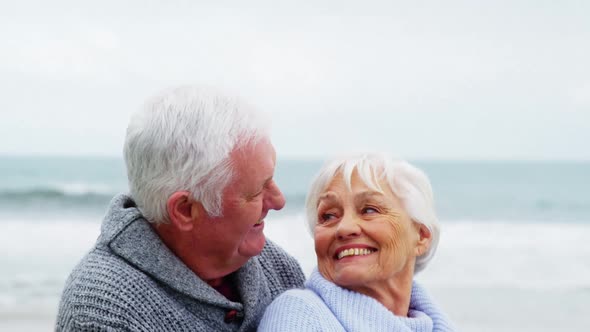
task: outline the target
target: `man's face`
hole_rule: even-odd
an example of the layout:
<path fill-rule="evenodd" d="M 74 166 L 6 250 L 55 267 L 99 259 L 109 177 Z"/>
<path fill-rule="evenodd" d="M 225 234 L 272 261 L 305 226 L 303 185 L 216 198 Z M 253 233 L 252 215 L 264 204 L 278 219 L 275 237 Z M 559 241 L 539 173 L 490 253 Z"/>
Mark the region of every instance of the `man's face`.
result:
<path fill-rule="evenodd" d="M 246 263 L 248 259 L 260 253 L 265 245 L 264 226 L 264 219 L 270 209 L 279 210 L 285 205 L 284 196 L 273 179 L 276 157 L 274 149 L 271 143 L 266 139 L 233 151 L 231 157 L 233 164 L 233 179 L 223 191 L 223 202 L 222 217 L 207 217 L 194 229 L 195 247 L 200 251 L 195 253 L 208 263 L 203 265 L 212 271 L 203 271 L 205 275 L 216 274 L 223 275 L 233 272 Z"/>

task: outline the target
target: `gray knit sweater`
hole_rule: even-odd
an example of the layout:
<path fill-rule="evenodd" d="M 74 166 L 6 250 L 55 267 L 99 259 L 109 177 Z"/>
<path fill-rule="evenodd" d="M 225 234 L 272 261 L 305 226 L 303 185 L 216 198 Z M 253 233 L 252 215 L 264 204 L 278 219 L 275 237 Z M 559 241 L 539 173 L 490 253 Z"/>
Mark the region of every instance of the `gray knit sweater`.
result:
<path fill-rule="evenodd" d="M 276 245 L 268 240 L 261 254 L 251 259 L 235 273 L 235 280 L 242 303 L 231 302 L 199 278 L 166 247 L 141 214 L 130 197 L 120 194 L 114 198 L 102 226 L 101 233 L 94 248 L 85 256 L 68 278 L 62 296 L 56 323 L 56 331 L 250 331 L 255 330 L 268 304 L 281 293 L 289 288 L 302 287 L 305 278 L 297 262 Z"/>

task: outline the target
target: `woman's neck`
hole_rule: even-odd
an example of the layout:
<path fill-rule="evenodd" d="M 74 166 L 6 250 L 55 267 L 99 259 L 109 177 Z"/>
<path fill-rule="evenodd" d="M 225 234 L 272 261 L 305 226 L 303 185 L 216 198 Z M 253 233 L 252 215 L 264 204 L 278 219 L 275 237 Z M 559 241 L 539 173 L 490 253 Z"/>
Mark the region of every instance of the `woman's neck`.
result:
<path fill-rule="evenodd" d="M 412 273 L 404 273 L 401 275 L 397 275 L 389 279 L 380 281 L 362 286 L 351 290 L 358 292 L 373 298 L 382 304 L 391 312 L 398 316 L 407 317 L 409 309 L 413 280 L 413 270 Z"/>

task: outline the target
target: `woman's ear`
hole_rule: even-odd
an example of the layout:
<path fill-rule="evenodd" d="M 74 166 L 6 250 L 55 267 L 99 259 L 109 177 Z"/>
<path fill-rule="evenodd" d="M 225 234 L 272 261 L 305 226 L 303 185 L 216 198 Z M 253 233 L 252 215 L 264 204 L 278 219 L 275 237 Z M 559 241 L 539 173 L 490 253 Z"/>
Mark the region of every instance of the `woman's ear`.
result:
<path fill-rule="evenodd" d="M 192 199 L 190 192 L 186 191 L 178 191 L 180 192 L 175 192 L 167 199 L 167 211 L 171 224 L 180 231 L 189 231 L 193 229 L 195 219 L 199 218 L 200 214 L 200 207 L 194 205 L 200 205 L 200 203 Z"/>
<path fill-rule="evenodd" d="M 430 230 L 424 225 L 421 223 L 417 223 L 416 221 L 415 226 L 419 236 L 418 242 L 417 240 L 415 251 L 416 249 L 416 255 L 417 257 L 422 255 L 427 252 L 430 246 L 432 239 L 432 234 Z"/>

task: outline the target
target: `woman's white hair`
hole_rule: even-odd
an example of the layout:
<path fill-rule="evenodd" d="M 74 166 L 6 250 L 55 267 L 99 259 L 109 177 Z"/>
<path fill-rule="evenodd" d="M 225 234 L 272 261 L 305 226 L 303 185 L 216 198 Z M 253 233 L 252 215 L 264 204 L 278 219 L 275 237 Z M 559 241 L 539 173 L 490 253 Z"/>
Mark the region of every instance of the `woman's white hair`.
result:
<path fill-rule="evenodd" d="M 132 116 L 127 131 L 124 147 L 124 154 L 127 170 L 130 192 L 146 219 L 153 223 L 164 223 L 169 222 L 166 203 L 170 195 L 178 191 L 190 191 L 194 199 L 201 202 L 208 213 L 213 216 L 222 216 L 222 192 L 232 179 L 233 170 L 230 154 L 233 150 L 250 143 L 254 144 L 261 139 L 269 137 L 269 124 L 265 115 L 256 111 L 238 98 L 226 96 L 210 88 L 196 87 L 179 87 L 164 92 L 148 101 L 143 108 Z"/>
<path fill-rule="evenodd" d="M 415 260 L 415 274 L 423 269 L 432 258 L 437 248 L 440 234 L 439 224 L 435 211 L 432 188 L 429 179 L 421 170 L 402 160 L 394 160 L 386 155 L 374 153 L 338 158 L 327 162 L 318 173 L 312 183 L 306 199 L 306 211 L 309 228 L 313 235 L 318 217 L 318 203 L 319 197 L 331 182 L 335 176 L 342 176 L 348 188 L 352 190 L 351 182 L 354 171 L 356 170 L 361 180 L 371 189 L 382 192 L 379 182 L 384 179 L 394 194 L 398 197 L 412 220 L 425 226 L 430 230 L 432 237 L 429 249 Z"/>

